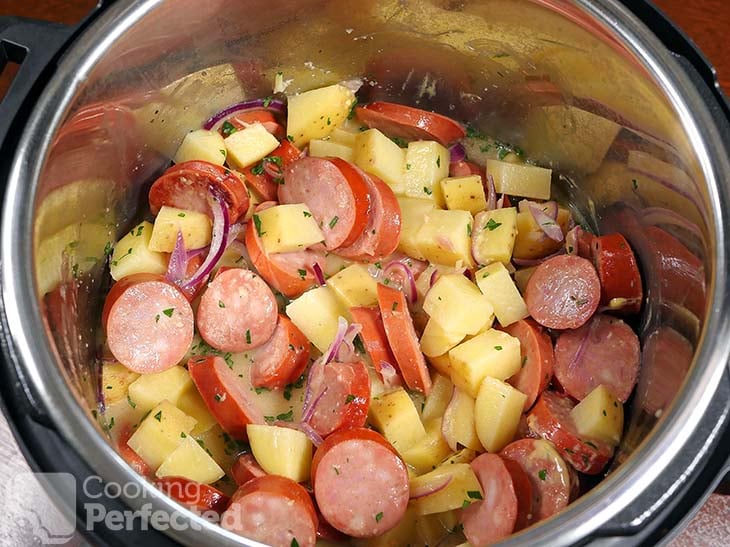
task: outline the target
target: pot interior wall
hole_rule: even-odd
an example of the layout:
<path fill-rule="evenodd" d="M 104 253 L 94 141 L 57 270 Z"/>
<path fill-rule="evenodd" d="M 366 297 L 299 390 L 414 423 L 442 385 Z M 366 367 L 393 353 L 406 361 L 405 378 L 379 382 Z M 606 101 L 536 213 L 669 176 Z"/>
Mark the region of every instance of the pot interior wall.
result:
<path fill-rule="evenodd" d="M 110 246 L 145 214 L 146 188 L 155 175 L 167 166 L 183 136 L 221 108 L 245 98 L 268 96 L 276 73 L 282 71 L 289 93 L 362 77 L 361 100 L 386 99 L 431 109 L 470 124 L 474 131 L 521 148 L 531 160 L 555 169 L 555 194 L 572 206 L 590 229 L 623 232 L 639 255 L 647 297 L 640 319 L 632 320 L 642 338 L 643 360 L 638 390 L 631 401 L 627 430 L 617 461 L 624 461 L 649 432 L 680 389 L 702 331 L 713 260 L 713 232 L 707 191 L 692 147 L 675 112 L 642 64 L 610 33 L 574 4 L 555 0 L 302 0 L 295 2 L 280 0 L 180 0 L 156 3 L 136 26 L 119 37 L 100 63 L 92 68 L 55 138 L 36 193 L 34 241 L 38 291 L 60 367 L 82 405 L 92 411 L 99 407 L 102 332 L 98 328 L 102 297 L 109 284 L 107 264 Z"/>

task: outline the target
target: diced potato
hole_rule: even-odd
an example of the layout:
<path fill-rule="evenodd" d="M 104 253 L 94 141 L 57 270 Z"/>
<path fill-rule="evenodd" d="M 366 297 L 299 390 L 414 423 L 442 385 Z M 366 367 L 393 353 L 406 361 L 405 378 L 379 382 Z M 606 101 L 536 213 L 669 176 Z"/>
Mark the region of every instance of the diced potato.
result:
<path fill-rule="evenodd" d="M 444 538 L 448 536 L 460 522 L 459 513 L 458 509 L 445 512 L 422 515 L 416 520 L 416 533 L 419 540 L 422 541 L 424 546 L 432 546 L 443 545 Z M 448 545 L 452 545 L 447 540 Z"/>
<path fill-rule="evenodd" d="M 418 247 L 418 234 L 424 223 L 426 215 L 432 211 L 435 207 L 433 202 L 420 199 L 398 197 L 398 201 L 401 209 L 401 231 L 398 246 L 398 250 L 407 255 L 415 258 L 421 260 L 425 259 Z"/>
<path fill-rule="evenodd" d="M 421 474 L 431 470 L 451 453 L 451 449 L 445 440 L 442 434 L 442 417 L 437 417 L 425 422 L 425 436 L 407 450 L 402 453 L 404 461 L 415 469 L 416 473 Z"/>
<path fill-rule="evenodd" d="M 347 312 L 342 306 L 335 293 L 326 286 L 311 289 L 289 303 L 286 308 L 286 313 L 291 320 L 320 351 L 324 352 L 335 338 L 338 328 L 338 317 L 347 317 Z"/>
<path fill-rule="evenodd" d="M 458 388 L 453 391 L 452 396 L 446 409 L 443 416 L 442 433 L 451 450 L 457 450 L 459 446 L 465 447 L 477 451 L 482 451 L 483 449 L 476 432 L 475 425 L 475 399 Z"/>
<path fill-rule="evenodd" d="M 309 142 L 309 155 L 313 157 L 337 157 L 349 162 L 353 162 L 354 156 L 354 152 L 351 145 L 344 144 L 330 140 L 315 139 Z M 355 138 L 353 134 L 353 143 Z"/>
<path fill-rule="evenodd" d="M 465 210 L 475 214 L 486 209 L 487 203 L 484 189 L 480 175 L 472 175 L 463 177 L 445 178 L 440 183 L 445 203 L 447 209 L 454 210 Z"/>
<path fill-rule="evenodd" d="M 168 401 L 162 401 L 159 405 L 153 408 L 128 441 L 128 446 L 148 464 L 151 468 L 156 470 L 169 455 L 179 446 L 182 441 L 191 431 L 195 425 L 195 419 L 183 413 Z"/>
<path fill-rule="evenodd" d="M 435 209 L 426 214 L 424 221 L 416 237 L 417 246 L 420 253 L 426 260 L 448 266 L 455 266 L 459 263 L 465 266 L 473 266 L 471 243 L 471 237 L 474 220 L 471 214 L 467 211 L 451 211 Z"/>
<path fill-rule="evenodd" d="M 377 400 L 372 398 L 369 411 L 369 419 L 376 429 L 382 433 L 398 452 L 402 454 L 422 439 L 426 434 L 417 409 L 406 391 L 402 387 L 380 396 Z"/>
<path fill-rule="evenodd" d="M 426 399 L 421 414 L 421 419 L 424 423 L 431 419 L 442 416 L 448 404 L 452 394 L 453 388 L 453 384 L 448 376 L 440 374 L 434 374 L 433 379 L 432 388 L 431 392 Z"/>
<path fill-rule="evenodd" d="M 159 373 L 144 374 L 129 386 L 129 398 L 140 410 L 145 412 L 156 406 L 162 401 L 166 400 L 176 407 L 182 394 L 189 389 L 194 387 L 188 371 L 181 366 L 176 366 Z"/>
<path fill-rule="evenodd" d="M 174 163 L 181 163 L 195 160 L 200 161 L 206 161 L 218 165 L 224 165 L 227 155 L 226 146 L 223 137 L 216 131 L 212 131 L 203 129 L 199 129 L 187 133 L 184 138 L 174 157 Z"/>
<path fill-rule="evenodd" d="M 358 539 L 357 537 L 351 540 L 352 544 L 358 547 L 393 547 L 407 545 L 415 546 L 412 539 L 416 536 L 416 525 L 418 520 L 423 517 L 418 516 L 411 503 L 409 504 L 404 515 L 395 527 L 375 537 Z M 334 543 L 323 544 L 322 540 L 318 540 L 317 545 L 322 544 L 322 547 L 334 547 Z"/>
<path fill-rule="evenodd" d="M 236 455 L 248 448 L 246 443 L 232 438 L 227 433 L 223 431 L 220 425 L 216 424 L 203 433 L 193 435 L 192 431 L 190 435 L 194 437 L 196 441 L 216 462 L 220 467 L 226 470 L 230 470 Z"/>
<path fill-rule="evenodd" d="M 196 420 L 196 425 L 191 431 L 191 436 L 196 436 L 206 432 L 216 425 L 217 421 L 214 416 L 210 413 L 207 406 L 200 395 L 195 385 L 191 382 L 178 398 L 176 406 L 186 414 Z"/>
<path fill-rule="evenodd" d="M 353 264 L 328 279 L 327 282 L 328 286 L 336 293 L 344 307 L 348 308 L 352 307 L 369 306 L 377 305 L 377 283 L 364 266 L 359 264 Z"/>
<path fill-rule="evenodd" d="M 475 275 L 477 285 L 490 302 L 494 310 L 495 315 L 501 326 L 505 327 L 521 319 L 528 317 L 529 313 L 522 297 L 508 271 L 501 262 L 496 262 L 479 270 Z"/>
<path fill-rule="evenodd" d="M 523 268 L 517 270 L 514 274 L 514 281 L 516 286 L 522 295 L 525 293 L 528 282 L 535 270 L 536 270 L 537 266 L 533 266 L 529 267 Z"/>
<path fill-rule="evenodd" d="M 526 398 L 526 395 L 506 383 L 491 377 L 486 377 L 482 383 L 476 400 L 475 411 L 475 421 L 477 433 L 481 443 L 488 452 L 498 452 L 514 439 Z"/>
<path fill-rule="evenodd" d="M 552 170 L 530 165 L 518 164 L 492 159 L 488 159 L 486 163 L 486 170 L 494 179 L 496 192 L 516 196 L 520 196 L 532 199 L 548 200 L 550 196 Z"/>
<path fill-rule="evenodd" d="M 421 350 L 426 356 L 435 357 L 446 353 L 462 341 L 465 335 L 463 333 L 446 331 L 433 319 L 429 319 L 423 332 L 420 342 Z"/>
<path fill-rule="evenodd" d="M 156 471 L 156 476 L 160 478 L 170 476 L 182 477 L 205 484 L 210 484 L 222 478 L 225 474 L 223 470 L 215 461 L 190 435 L 186 435 L 176 449 L 168 455 Z"/>
<path fill-rule="evenodd" d="M 300 431 L 294 429 L 268 425 L 250 424 L 247 427 L 247 433 L 252 452 L 258 463 L 267 473 L 285 476 L 297 482 L 309 481 L 312 456 L 312 444 L 308 437 Z"/>
<path fill-rule="evenodd" d="M 367 129 L 354 119 L 348 119 L 339 126 L 333 130 L 329 137 L 329 140 L 353 148 L 355 145 L 357 135 Z"/>
<path fill-rule="evenodd" d="M 130 370 L 120 363 L 104 363 L 102 367 L 102 383 L 104 403 L 108 406 L 127 398 L 129 385 L 133 383 L 141 375 Z"/>
<path fill-rule="evenodd" d="M 534 259 L 543 257 L 557 251 L 564 244 L 546 237 L 531 213 L 527 212 L 517 214 L 517 235 L 514 242 L 513 257 L 523 259 Z M 557 221 L 565 235 L 568 229 L 568 225 L 571 217 L 570 212 L 566 209 L 559 207 Z"/>
<path fill-rule="evenodd" d="M 480 331 L 493 313 L 491 305 L 487 299 L 479 290 L 477 286 L 462 275 L 455 274 L 441 275 L 426 296 L 423 306 L 424 311 L 447 332 L 470 334 L 475 334 Z"/>
<path fill-rule="evenodd" d="M 156 218 L 148 247 L 151 251 L 171 253 L 174 249 L 176 244 L 178 233 L 181 231 L 186 250 L 199 249 L 210 244 L 212 233 L 212 227 L 210 219 L 207 214 L 194 211 L 189 211 L 166 206 L 162 206 Z"/>
<path fill-rule="evenodd" d="M 624 415 L 622 403 L 602 384 L 595 388 L 579 403 L 574 407 L 570 413 L 579 434 L 584 437 L 598 439 L 614 445 L 619 444 L 623 430 Z"/>
<path fill-rule="evenodd" d="M 247 126 L 243 129 L 237 130 L 224 139 L 227 152 L 227 161 L 234 167 L 238 169 L 242 169 L 250 166 L 260 161 L 278 147 L 279 143 L 275 136 L 268 132 L 261 122 L 256 122 Z"/>
<path fill-rule="evenodd" d="M 416 198 L 432 200 L 437 207 L 444 207 L 444 199 L 439 182 L 449 175 L 450 154 L 447 148 L 435 141 L 414 141 L 409 143 L 405 156 L 405 168 L 403 174 L 403 181 L 406 196 Z"/>
<path fill-rule="evenodd" d="M 343 85 L 336 84 L 311 90 L 289 97 L 288 102 L 287 131 L 293 139 L 293 144 L 301 149 L 314 139 L 322 139 L 331 134 L 333 130 L 346 120 L 355 101 L 354 93 Z"/>
<path fill-rule="evenodd" d="M 474 255 L 480 264 L 488 264 L 492 262 L 500 262 L 507 264 L 511 261 L 516 239 L 518 234 L 517 223 L 517 210 L 513 208 L 503 208 L 486 212 L 480 216 L 473 232 Z"/>
<path fill-rule="evenodd" d="M 468 506 L 473 500 L 482 499 L 482 490 L 479 482 L 470 465 L 465 463 L 456 463 L 458 464 L 443 465 L 428 473 L 420 476 L 410 481 L 411 494 L 427 491 L 434 489 L 433 493 L 414 499 L 412 503 L 419 514 L 428 514 L 439 513 Z M 437 488 L 448 481 L 447 487 L 439 489 Z"/>
<path fill-rule="evenodd" d="M 259 233 L 263 247 L 267 253 L 276 253 L 300 251 L 324 240 L 323 234 L 308 208 L 305 204 L 285 204 L 271 207 L 257 213 L 253 219 L 260 227 Z"/>
<path fill-rule="evenodd" d="M 451 379 L 455 386 L 463 390 L 472 397 L 476 397 L 480 389 L 481 384 L 485 377 L 490 376 L 504 381 L 519 371 L 521 366 L 520 343 L 518 339 L 498 330 L 490 330 L 464 342 L 450 351 L 449 355 L 451 362 Z"/>
<path fill-rule="evenodd" d="M 442 465 L 446 464 L 469 463 L 475 459 L 477 455 L 477 452 L 471 449 L 467 448 L 463 448 L 458 451 L 454 453 L 447 458 L 442 462 Z"/>
<path fill-rule="evenodd" d="M 451 365 L 448 353 L 440 356 L 434 357 L 426 357 L 427 362 L 431 365 L 441 374 L 450 378 L 450 369 Z"/>
<path fill-rule="evenodd" d="M 390 186 L 396 194 L 402 195 L 405 191 L 405 186 L 403 178 L 405 159 L 405 151 L 377 129 L 370 129 L 357 135 L 354 150 L 354 163 L 365 171 L 378 177 Z"/>
<path fill-rule="evenodd" d="M 137 273 L 144 273 L 163 274 L 167 271 L 168 263 L 168 255 L 150 250 L 148 246 L 153 232 L 153 225 L 149 222 L 143 221 L 117 242 L 112 255 L 110 265 L 110 276 L 115 280 Z"/>

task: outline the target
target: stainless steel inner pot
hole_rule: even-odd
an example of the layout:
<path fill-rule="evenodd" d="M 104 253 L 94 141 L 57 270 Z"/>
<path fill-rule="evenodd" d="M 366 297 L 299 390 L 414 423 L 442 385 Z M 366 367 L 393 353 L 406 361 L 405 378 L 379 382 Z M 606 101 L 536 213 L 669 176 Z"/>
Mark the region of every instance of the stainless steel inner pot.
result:
<path fill-rule="evenodd" d="M 276 71 L 292 81 L 288 93 L 355 78 L 365 78 L 364 95 L 420 105 L 471 123 L 475 129 L 524 148 L 529 157 L 556 170 L 555 188 L 593 228 L 623 231 L 639 254 L 648 298 L 637 326 L 645 349 L 639 386 L 631 404 L 628 429 L 610 476 L 559 515 L 509 539 L 505 544 L 557 545 L 638 532 L 703 465 L 725 426 L 727 386 L 727 364 L 730 335 L 727 268 L 728 186 L 730 175 L 725 123 L 693 82 L 691 68 L 674 55 L 628 10 L 616 0 L 207 0 L 140 0 L 114 3 L 68 48 L 38 101 L 20 139 L 8 180 L 2 226 L 2 295 L 10 363 L 27 405 L 20 411 L 55 430 L 89 467 L 109 481 L 142 483 L 147 498 L 128 500 L 132 507 L 151 501 L 155 509 L 181 509 L 137 476 L 114 451 L 93 412 L 98 410 L 97 328 L 101 297 L 108 284 L 105 271 L 107 245 L 125 232 L 146 200 L 145 185 L 167 164 L 184 134 L 221 108 L 245 98 L 268 95 Z M 189 514 L 194 528 L 169 534 L 183 544 L 241 544 L 245 540 Z"/>

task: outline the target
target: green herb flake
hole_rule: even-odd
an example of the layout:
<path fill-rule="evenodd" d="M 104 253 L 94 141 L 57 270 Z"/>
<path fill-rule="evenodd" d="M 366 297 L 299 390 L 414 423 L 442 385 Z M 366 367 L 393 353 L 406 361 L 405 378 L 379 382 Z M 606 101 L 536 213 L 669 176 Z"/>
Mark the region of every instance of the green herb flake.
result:
<path fill-rule="evenodd" d="M 468 224 L 467 225 L 467 235 L 470 236 L 472 235 L 472 227 L 470 223 Z"/>
<path fill-rule="evenodd" d="M 180 434 L 180 438 L 184 438 L 183 439 L 187 437 L 187 434 L 185 432 L 181 432 Z"/>
<path fill-rule="evenodd" d="M 238 131 L 238 129 L 232 124 L 228 121 L 224 121 L 222 125 L 221 132 L 224 138 L 229 136 Z"/>
<path fill-rule="evenodd" d="M 489 277 L 490 273 L 489 272 L 485 272 L 482 276 L 483 279 Z"/>
<path fill-rule="evenodd" d="M 265 387 L 257 387 L 253 390 L 255 390 L 256 394 L 260 394 L 265 392 L 269 392 L 270 390 L 269 388 Z"/>
<path fill-rule="evenodd" d="M 311 217 L 312 217 L 312 215 L 311 213 L 307 211 L 303 211 L 303 216 L 308 218 Z"/>
<path fill-rule="evenodd" d="M 304 269 L 298 269 L 297 271 L 299 275 L 300 279 L 304 280 L 305 278 L 306 280 L 307 271 Z"/>
<path fill-rule="evenodd" d="M 583 441 L 584 443 L 585 444 L 595 449 L 599 448 L 592 442 L 590 441 Z"/>
<path fill-rule="evenodd" d="M 290 547 L 300 547 L 298 542 L 296 538 L 294 536 L 291 541 Z"/>
<path fill-rule="evenodd" d="M 522 358 L 521 365 L 521 369 L 522 367 L 523 369 L 527 362 L 527 356 L 525 356 Z"/>
<path fill-rule="evenodd" d="M 133 401 L 132 401 L 128 393 L 127 397 L 127 401 L 130 407 L 134 409 L 138 405 Z"/>
<path fill-rule="evenodd" d="M 186 217 L 186 213 L 182 212 L 180 214 L 179 212 L 177 216 L 181 218 L 185 218 Z"/>
<path fill-rule="evenodd" d="M 245 335 L 246 339 L 246 343 L 250 345 L 251 343 L 251 334 L 250 329 L 247 329 Z"/>
<path fill-rule="evenodd" d="M 338 467 L 333 465 L 333 470 L 335 471 L 336 475 L 340 475 L 340 471 Z"/>
<path fill-rule="evenodd" d="M 382 269 L 382 264 L 379 262 L 375 262 L 374 265 L 376 269 Z"/>
<path fill-rule="evenodd" d="M 356 108 L 358 104 L 358 102 L 357 98 L 355 98 L 350 108 L 347 118 L 349 120 L 353 119 L 356 113 Z"/>
<path fill-rule="evenodd" d="M 538 476 L 540 480 L 545 481 L 547 477 L 547 471 L 546 469 L 542 469 L 538 471 Z"/>
<path fill-rule="evenodd" d="M 219 300 L 218 303 L 219 308 L 224 308 L 226 307 L 225 303 L 221 300 Z"/>
<path fill-rule="evenodd" d="M 407 148 L 408 146 L 408 141 L 402 138 L 398 137 L 390 137 L 391 140 L 397 145 L 401 148 Z"/>
<path fill-rule="evenodd" d="M 115 420 L 113 416 L 112 416 L 106 427 L 107 431 L 109 431 L 113 428 L 115 424 Z"/>
<path fill-rule="evenodd" d="M 376 522 L 380 522 L 380 521 L 383 517 L 384 516 L 383 512 L 378 512 L 380 513 L 376 514 L 375 519 Z"/>
<path fill-rule="evenodd" d="M 220 402 L 225 398 L 220 394 L 215 394 L 214 399 L 215 397 L 216 402 Z"/>
<path fill-rule="evenodd" d="M 289 142 L 293 142 L 294 141 L 294 137 L 291 135 L 287 135 L 287 137 L 286 137 Z"/>
<path fill-rule="evenodd" d="M 439 154 L 436 159 L 436 164 L 440 169 L 441 163 L 441 159 Z"/>
<path fill-rule="evenodd" d="M 266 108 L 268 108 L 271 103 L 273 99 L 273 97 L 272 96 L 268 96 L 264 99 L 263 103 L 263 107 Z"/>
<path fill-rule="evenodd" d="M 261 237 L 267 232 L 262 232 L 261 227 L 261 221 L 259 215 L 255 214 L 252 217 L 257 234 L 260 238 Z"/>
<path fill-rule="evenodd" d="M 264 171 L 263 161 L 251 168 L 251 173 L 258 176 L 263 175 Z"/>
<path fill-rule="evenodd" d="M 113 246 L 111 242 L 109 241 L 107 241 L 104 248 L 104 254 L 105 256 L 109 256 L 112 254 L 113 250 Z"/>
<path fill-rule="evenodd" d="M 480 491 L 467 491 L 467 496 L 471 499 L 483 500 L 483 497 Z"/>
<path fill-rule="evenodd" d="M 494 349 L 498 351 L 500 351 L 504 348 L 500 345 L 496 345 L 498 346 L 494 346 Z"/>
<path fill-rule="evenodd" d="M 432 194 L 432 190 L 425 186 L 423 188 L 423 192 L 428 195 L 430 195 Z"/>
<path fill-rule="evenodd" d="M 634 190 L 637 190 L 638 188 L 638 181 L 636 179 L 632 179 L 632 185 Z"/>
<path fill-rule="evenodd" d="M 365 354 L 365 349 L 364 344 L 360 336 L 358 334 L 353 341 L 353 345 L 358 353 L 363 354 Z"/>
<path fill-rule="evenodd" d="M 288 346 L 290 352 L 291 351 L 295 351 L 295 347 L 294 345 L 290 343 Z"/>
<path fill-rule="evenodd" d="M 410 163 L 407 163 L 406 166 L 406 170 L 411 170 L 412 166 Z"/>
<path fill-rule="evenodd" d="M 397 302 L 393 302 L 392 306 L 391 311 L 396 311 L 398 307 L 398 303 Z"/>
<path fill-rule="evenodd" d="M 329 225 L 330 229 L 333 229 L 337 223 L 339 219 L 338 216 L 335 216 L 330 220 Z"/>
<path fill-rule="evenodd" d="M 277 415 L 276 418 L 277 421 L 292 422 L 293 420 L 293 409 L 290 409 L 288 412 Z"/>
<path fill-rule="evenodd" d="M 162 412 L 161 410 L 153 416 L 158 422 L 161 422 Z"/>
<path fill-rule="evenodd" d="M 169 318 L 171 318 L 173 314 L 175 309 L 173 308 L 169 308 L 164 310 L 163 309 L 163 314 L 167 316 Z"/>
<path fill-rule="evenodd" d="M 503 224 L 502 223 L 496 222 L 494 219 L 490 218 L 488 222 L 486 224 L 484 228 L 490 231 L 493 231 Z"/>
<path fill-rule="evenodd" d="M 345 400 L 345 404 L 349 404 L 355 400 L 356 398 L 356 396 L 352 394 L 348 394 Z"/>
<path fill-rule="evenodd" d="M 470 506 L 471 505 L 471 501 L 467 500 L 463 500 L 462 507 L 462 508 L 466 508 Z"/>

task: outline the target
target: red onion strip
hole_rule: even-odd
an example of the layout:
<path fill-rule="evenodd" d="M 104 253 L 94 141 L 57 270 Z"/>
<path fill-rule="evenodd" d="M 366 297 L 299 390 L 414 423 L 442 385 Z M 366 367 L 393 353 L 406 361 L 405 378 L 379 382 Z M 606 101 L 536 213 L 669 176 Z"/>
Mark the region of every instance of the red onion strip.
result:
<path fill-rule="evenodd" d="M 565 248 L 568 255 L 578 255 L 578 242 L 580 238 L 582 230 L 580 226 L 576 225 L 576 226 L 567 232 L 565 243 Z"/>
<path fill-rule="evenodd" d="M 354 338 L 362 331 L 362 326 L 357 323 L 353 323 L 348 326 L 344 336 L 342 344 L 337 353 L 336 357 L 339 362 L 349 362 L 353 360 L 356 354 L 354 346 Z"/>
<path fill-rule="evenodd" d="M 438 492 L 442 490 L 448 486 L 452 480 L 452 476 L 446 476 L 444 481 L 435 485 L 427 484 L 420 488 L 416 488 L 410 491 L 410 500 L 421 498 Z"/>
<path fill-rule="evenodd" d="M 403 272 L 406 278 L 406 286 L 408 290 L 408 296 L 411 303 L 415 303 L 417 300 L 417 287 L 413 273 L 407 265 L 400 261 L 394 260 L 386 265 L 383 271 L 384 276 L 388 278 L 391 273 L 396 270 Z"/>
<path fill-rule="evenodd" d="M 286 107 L 283 101 L 275 99 L 271 100 L 266 103 L 266 99 L 255 99 L 235 104 L 219 112 L 210 118 L 204 123 L 203 128 L 207 130 L 211 130 L 224 121 L 225 119 L 238 112 L 259 108 L 265 108 L 283 113 Z"/>
<path fill-rule="evenodd" d="M 218 262 L 223 254 L 225 250 L 230 228 L 229 213 L 223 198 L 210 192 L 207 198 L 213 214 L 212 239 L 207 257 L 195 273 L 188 279 L 184 281 L 181 287 L 184 289 L 191 289 L 197 286 L 211 271 Z"/>
<path fill-rule="evenodd" d="M 386 388 L 393 388 L 397 387 L 401 385 L 400 379 L 397 371 L 394 366 L 386 361 L 381 361 L 380 364 L 380 370 L 379 370 L 381 378 Z"/>
<path fill-rule="evenodd" d="M 430 277 L 429 284 L 429 288 L 432 288 L 439 276 L 439 271 L 435 268 Z"/>
<path fill-rule="evenodd" d="M 685 230 L 693 234 L 703 241 L 704 235 L 698 226 L 672 210 L 659 207 L 650 207 L 641 210 L 641 222 L 646 225 L 651 225 L 664 224 L 676 226 Z"/>
<path fill-rule="evenodd" d="M 493 176 L 487 172 L 486 178 L 487 200 L 487 210 L 493 210 L 497 208 L 496 188 Z"/>
<path fill-rule="evenodd" d="M 179 229 L 175 245 L 172 253 L 169 258 L 168 267 L 165 277 L 169 281 L 176 283 L 180 282 L 185 277 L 189 259 L 190 258 L 185 246 L 182 233 Z"/>
<path fill-rule="evenodd" d="M 457 143 L 449 148 L 450 156 L 450 163 L 456 163 L 464 160 L 466 156 L 466 152 L 464 147 L 461 143 Z"/>
<path fill-rule="evenodd" d="M 324 389 L 317 396 L 311 404 L 312 405 L 308 405 L 302 416 L 302 423 L 309 423 L 313 415 L 317 405 L 328 391 L 328 387 L 324 387 Z"/>
<path fill-rule="evenodd" d="M 544 212 L 539 206 L 529 205 L 529 210 L 541 230 L 551 239 L 555 241 L 562 242 L 564 238 L 561 227 L 557 224 L 556 220 Z"/>
<path fill-rule="evenodd" d="M 315 262 L 312 266 L 312 269 L 319 285 L 324 286 L 326 283 L 325 277 L 321 267 L 318 263 Z"/>

